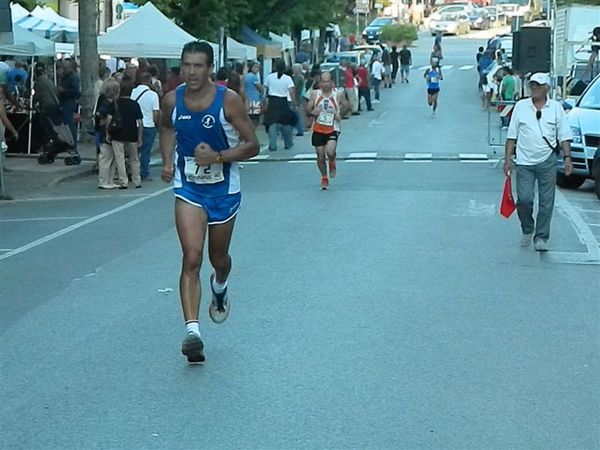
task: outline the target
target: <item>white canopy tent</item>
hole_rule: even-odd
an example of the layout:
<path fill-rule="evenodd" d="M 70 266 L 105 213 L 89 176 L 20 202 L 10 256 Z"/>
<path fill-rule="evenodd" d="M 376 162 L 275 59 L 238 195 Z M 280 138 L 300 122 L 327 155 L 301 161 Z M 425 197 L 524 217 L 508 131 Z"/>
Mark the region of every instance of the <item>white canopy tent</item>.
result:
<path fill-rule="evenodd" d="M 256 60 L 257 54 L 256 47 L 251 46 L 243 44 L 228 36 L 227 41 L 227 55 L 228 59 L 245 60 Z"/>
<path fill-rule="evenodd" d="M 41 6 L 37 5 L 31 12 L 31 16 L 41 19 L 53 22 L 65 28 L 69 28 L 77 32 L 78 30 L 78 21 L 66 18 L 60 15 L 51 8 L 46 6 Z"/>
<path fill-rule="evenodd" d="M 180 58 L 183 45 L 188 42 L 197 40 L 196 38 L 179 27 L 167 17 L 150 2 L 148 2 L 138 9 L 137 13 L 117 27 L 98 37 L 98 53 L 121 57 L 159 58 L 176 59 Z M 209 42 L 213 49 L 216 61 L 219 48 L 216 44 Z"/>
<path fill-rule="evenodd" d="M 29 15 L 29 11 L 19 4 L 17 3 L 11 3 L 10 5 L 12 21 L 14 22 L 20 19 Z"/>
<path fill-rule="evenodd" d="M 13 28 L 13 35 L 14 43 L 11 45 L 0 45 L 0 54 L 5 55 L 9 55 L 22 57 L 45 56 L 54 56 L 55 52 L 55 43 L 47 39 L 41 37 L 20 27 L 17 26 Z"/>
<path fill-rule="evenodd" d="M 269 38 L 275 42 L 278 42 L 282 44 L 282 48 L 285 52 L 285 50 L 290 50 L 294 49 L 294 43 L 291 37 L 285 33 L 281 36 L 271 32 L 269 32 Z"/>

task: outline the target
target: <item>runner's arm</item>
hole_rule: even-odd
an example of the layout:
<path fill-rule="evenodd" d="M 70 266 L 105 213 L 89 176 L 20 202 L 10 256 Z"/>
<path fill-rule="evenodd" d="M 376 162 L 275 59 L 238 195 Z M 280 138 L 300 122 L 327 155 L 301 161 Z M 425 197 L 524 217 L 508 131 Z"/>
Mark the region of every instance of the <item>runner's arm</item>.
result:
<path fill-rule="evenodd" d="M 176 97 L 176 89 L 166 94 L 162 102 L 160 122 L 159 144 L 163 163 L 163 180 L 168 173 L 172 176 L 173 170 L 173 154 L 176 142 L 175 139 L 175 132 L 172 121 L 172 114 L 175 107 Z"/>
<path fill-rule="evenodd" d="M 307 109 L 310 115 L 314 116 L 317 115 L 314 110 L 315 106 L 316 98 L 316 93 L 313 89 L 311 92 L 309 101 Z"/>
<path fill-rule="evenodd" d="M 249 118 L 245 107 L 241 97 L 235 92 L 228 90 L 225 96 L 224 107 L 224 113 L 226 118 L 238 132 L 240 137 L 240 143 L 236 146 L 222 153 L 221 156 L 223 162 L 242 161 L 256 156 L 259 152 L 260 147 L 258 139 L 254 131 L 254 128 Z M 215 152 L 215 161 L 218 154 L 219 153 Z"/>

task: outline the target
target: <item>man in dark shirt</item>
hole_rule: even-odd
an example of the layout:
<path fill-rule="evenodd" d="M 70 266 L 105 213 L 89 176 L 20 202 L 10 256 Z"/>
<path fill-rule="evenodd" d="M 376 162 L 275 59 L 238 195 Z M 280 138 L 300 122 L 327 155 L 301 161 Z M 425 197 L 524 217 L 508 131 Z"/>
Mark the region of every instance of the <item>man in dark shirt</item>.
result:
<path fill-rule="evenodd" d="M 392 67 L 391 79 L 392 83 L 396 83 L 396 78 L 399 66 L 399 54 L 397 50 L 397 47 L 394 45 L 390 54 Z"/>
<path fill-rule="evenodd" d="M 401 81 L 402 83 L 409 82 L 408 78 L 410 71 L 410 67 L 412 64 L 412 57 L 411 53 L 406 44 L 404 44 L 402 49 L 399 53 L 400 63 L 400 71 L 402 80 Z"/>
<path fill-rule="evenodd" d="M 38 104 L 40 112 L 44 112 L 59 105 L 59 102 L 53 83 L 48 79 L 44 65 L 37 65 L 35 72 L 36 77 L 34 85 L 34 104 Z"/>
<path fill-rule="evenodd" d="M 77 112 L 78 104 L 78 100 L 81 94 L 80 81 L 79 77 L 76 72 L 76 62 L 69 59 L 65 59 L 63 65 L 63 75 L 58 89 L 60 105 L 63 110 L 64 121 L 70 128 L 75 144 L 75 149 L 77 146 L 77 128 L 75 122 L 75 115 Z"/>

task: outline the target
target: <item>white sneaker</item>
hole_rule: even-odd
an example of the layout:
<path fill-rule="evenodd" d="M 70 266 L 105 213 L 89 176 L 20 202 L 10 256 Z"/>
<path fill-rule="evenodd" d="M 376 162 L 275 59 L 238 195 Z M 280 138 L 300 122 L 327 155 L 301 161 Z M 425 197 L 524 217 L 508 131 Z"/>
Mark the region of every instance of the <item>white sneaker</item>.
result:
<path fill-rule="evenodd" d="M 533 235 L 533 233 L 528 233 L 530 234 L 524 234 L 522 235 L 520 243 L 521 247 L 528 247 L 531 243 Z"/>
<path fill-rule="evenodd" d="M 542 239 L 537 239 L 534 243 L 534 247 L 536 251 L 540 252 L 544 252 L 548 251 L 548 246 L 546 241 Z"/>
<path fill-rule="evenodd" d="M 375 99 L 374 101 L 373 99 L 373 103 L 376 104 L 380 103 L 380 100 Z"/>

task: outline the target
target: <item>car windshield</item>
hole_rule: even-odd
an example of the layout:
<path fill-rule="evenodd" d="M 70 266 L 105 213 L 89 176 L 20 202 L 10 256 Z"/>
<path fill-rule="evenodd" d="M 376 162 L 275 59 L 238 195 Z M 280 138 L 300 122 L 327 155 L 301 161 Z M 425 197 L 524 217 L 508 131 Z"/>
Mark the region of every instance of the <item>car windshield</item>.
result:
<path fill-rule="evenodd" d="M 392 20 L 391 18 L 378 18 L 371 22 L 370 26 L 372 26 L 381 27 L 386 25 L 391 24 Z"/>
<path fill-rule="evenodd" d="M 577 104 L 579 108 L 587 109 L 600 110 L 600 79 L 598 76 L 590 87 L 582 96 L 579 100 Z"/>
<path fill-rule="evenodd" d="M 450 14 L 446 13 L 441 15 L 440 20 L 445 21 L 454 21 L 458 20 L 458 14 L 454 13 L 455 14 Z"/>

